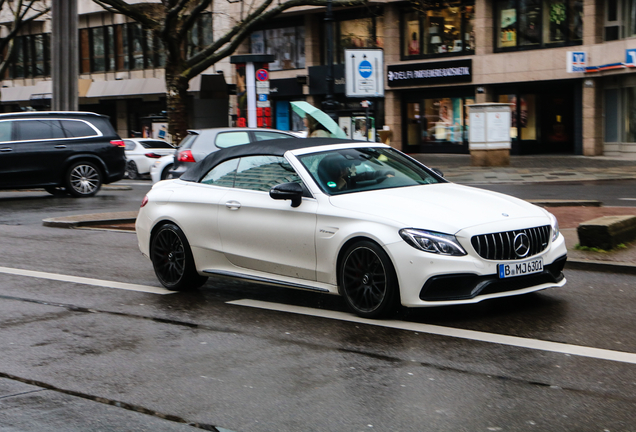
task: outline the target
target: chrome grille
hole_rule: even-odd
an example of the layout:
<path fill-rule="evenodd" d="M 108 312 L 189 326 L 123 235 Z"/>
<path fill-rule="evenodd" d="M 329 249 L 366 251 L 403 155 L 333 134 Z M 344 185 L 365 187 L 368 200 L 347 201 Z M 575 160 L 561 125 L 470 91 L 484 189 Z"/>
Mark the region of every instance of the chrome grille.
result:
<path fill-rule="evenodd" d="M 471 242 L 476 252 L 483 258 L 490 260 L 514 260 L 529 257 L 540 253 L 547 248 L 550 239 L 551 229 L 550 225 L 543 226 L 518 230 L 503 232 L 478 235 L 472 237 Z M 514 238 L 521 233 L 527 235 L 530 242 L 528 254 L 519 258 L 514 251 Z"/>

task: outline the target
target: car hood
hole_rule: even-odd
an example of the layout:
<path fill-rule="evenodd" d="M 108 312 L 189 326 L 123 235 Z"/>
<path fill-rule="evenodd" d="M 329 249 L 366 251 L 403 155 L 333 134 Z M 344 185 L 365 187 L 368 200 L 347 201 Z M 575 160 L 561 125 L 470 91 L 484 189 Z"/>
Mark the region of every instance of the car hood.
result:
<path fill-rule="evenodd" d="M 387 220 L 393 220 L 398 226 L 428 229 L 453 234 L 463 229 L 501 221 L 502 225 L 508 225 L 516 219 L 545 218 L 547 224 L 549 220 L 544 210 L 539 207 L 522 200 L 506 195 L 481 189 L 449 183 L 437 184 L 379 190 L 331 196 L 330 201 L 333 206 L 349 211 L 363 213 Z"/>

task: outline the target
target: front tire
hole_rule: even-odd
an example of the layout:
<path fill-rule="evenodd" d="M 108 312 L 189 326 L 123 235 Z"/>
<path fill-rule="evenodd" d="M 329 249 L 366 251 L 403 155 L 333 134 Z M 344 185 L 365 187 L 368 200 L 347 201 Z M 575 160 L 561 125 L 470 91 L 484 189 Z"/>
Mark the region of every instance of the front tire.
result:
<path fill-rule="evenodd" d="M 97 166 L 90 162 L 83 161 L 72 164 L 67 172 L 66 179 L 66 191 L 75 197 L 90 197 L 95 195 L 100 190 L 102 182 L 101 178 L 101 174 Z"/>
<path fill-rule="evenodd" d="M 388 256 L 380 246 L 370 241 L 360 241 L 350 246 L 346 251 L 341 262 L 339 270 L 339 283 L 342 293 L 349 308 L 357 315 L 366 318 L 380 318 L 393 312 L 398 297 L 399 288 L 394 268 Z"/>
<path fill-rule="evenodd" d="M 170 290 L 179 291 L 198 288 L 204 284 L 208 278 L 197 273 L 191 250 L 188 242 L 184 233 L 177 225 L 169 223 L 161 226 L 153 236 L 151 241 L 150 254 L 156 276 L 165 288 Z"/>

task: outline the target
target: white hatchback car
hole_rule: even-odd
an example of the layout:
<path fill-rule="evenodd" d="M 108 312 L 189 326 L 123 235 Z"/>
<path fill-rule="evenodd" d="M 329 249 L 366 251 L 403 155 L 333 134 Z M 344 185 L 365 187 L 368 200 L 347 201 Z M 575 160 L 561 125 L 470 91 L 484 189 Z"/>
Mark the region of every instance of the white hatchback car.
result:
<path fill-rule="evenodd" d="M 144 199 L 135 225 L 141 252 L 150 258 L 159 281 L 168 289 L 179 290 L 201 286 L 209 276 L 227 276 L 269 284 L 342 295 L 352 312 L 373 319 L 395 311 L 397 306 L 422 307 L 475 303 L 486 299 L 523 294 L 566 284 L 562 270 L 566 261 L 566 247 L 555 217 L 544 209 L 514 197 L 475 188 L 453 184 L 415 160 L 386 145 L 324 138 L 291 139 L 261 142 L 219 150 L 187 170 L 180 179 L 156 183 Z"/>
<path fill-rule="evenodd" d="M 167 155 L 174 155 L 176 148 L 164 140 L 138 138 L 128 138 L 124 139 L 125 147 L 125 153 L 127 160 L 126 171 L 130 179 L 135 179 L 142 175 L 147 175 L 150 171 L 150 167 L 159 157 Z"/>

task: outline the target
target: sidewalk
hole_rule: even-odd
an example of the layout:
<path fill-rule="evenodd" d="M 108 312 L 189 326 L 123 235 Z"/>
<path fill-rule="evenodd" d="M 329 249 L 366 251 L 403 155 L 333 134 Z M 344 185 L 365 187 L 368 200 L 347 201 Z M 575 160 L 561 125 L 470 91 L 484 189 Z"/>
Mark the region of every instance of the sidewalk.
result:
<path fill-rule="evenodd" d="M 512 156 L 510 167 L 471 167 L 469 155 L 428 154 L 413 154 L 411 156 L 432 168 L 440 169 L 448 180 L 456 183 L 473 185 L 499 183 L 537 183 L 614 180 L 625 180 L 636 179 L 636 160 L 621 160 L 603 157 L 589 157 L 565 155 Z M 574 247 L 578 244 L 577 228 L 579 223 L 603 216 L 616 215 L 636 215 L 636 207 L 602 207 L 598 201 L 546 200 L 534 203 L 548 208 L 557 218 L 568 249 L 568 268 L 572 268 L 605 271 L 615 271 L 636 274 L 636 241 L 631 242 L 626 249 L 603 253 L 579 250 Z M 129 231 L 134 230 L 134 221 L 137 212 L 120 212 L 47 219 L 43 221 L 45 226 L 72 228 L 94 228 Z"/>

